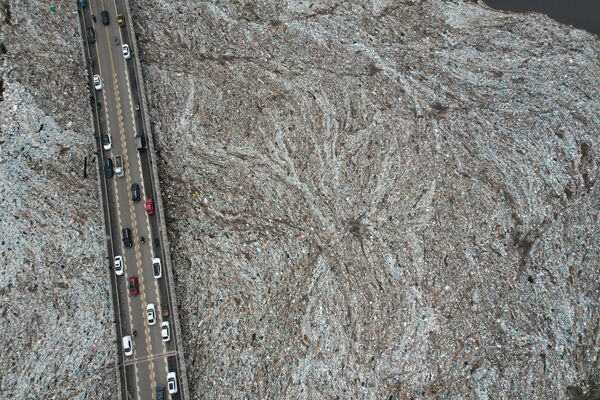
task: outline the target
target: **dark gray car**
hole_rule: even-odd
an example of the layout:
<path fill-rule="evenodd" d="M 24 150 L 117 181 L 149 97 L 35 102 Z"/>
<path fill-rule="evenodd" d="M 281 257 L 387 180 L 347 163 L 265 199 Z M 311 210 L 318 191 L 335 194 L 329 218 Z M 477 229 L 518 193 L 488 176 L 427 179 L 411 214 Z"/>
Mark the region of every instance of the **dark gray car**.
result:
<path fill-rule="evenodd" d="M 122 237 L 123 243 L 125 247 L 132 247 L 132 243 L 131 230 L 128 228 L 124 228 L 126 229 L 122 229 Z"/>
<path fill-rule="evenodd" d="M 104 170 L 105 178 L 112 178 L 113 176 L 113 164 L 112 159 L 108 158 L 105 158 L 104 161 Z"/>
<path fill-rule="evenodd" d="M 133 183 L 131 186 L 131 197 L 132 201 L 136 201 L 136 202 L 140 200 L 140 193 L 139 186 L 137 183 Z"/>
<path fill-rule="evenodd" d="M 87 33 L 87 40 L 89 44 L 91 44 L 95 43 L 96 39 L 95 36 L 95 32 L 93 28 L 92 27 L 88 27 L 86 31 Z"/>
<path fill-rule="evenodd" d="M 101 12 L 101 19 L 103 24 L 105 25 L 109 25 L 109 14 L 107 10 L 105 10 Z"/>

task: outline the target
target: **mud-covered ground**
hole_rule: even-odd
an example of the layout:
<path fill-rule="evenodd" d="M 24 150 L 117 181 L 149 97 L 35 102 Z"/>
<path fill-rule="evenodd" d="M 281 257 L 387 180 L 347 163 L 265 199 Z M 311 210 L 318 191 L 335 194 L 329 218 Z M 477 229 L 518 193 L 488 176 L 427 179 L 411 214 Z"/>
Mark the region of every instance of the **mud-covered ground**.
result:
<path fill-rule="evenodd" d="M 472 2 L 412 1 L 163 2 L 145 0 L 131 4 L 149 98 L 172 250 L 192 398 L 359 398 L 380 399 L 471 398 L 475 399 L 566 398 L 600 381 L 599 284 L 600 280 L 598 159 L 600 123 L 600 42 L 596 36 L 558 24 L 541 15 L 514 15 L 493 11 Z M 0 102 L 2 201 L 0 228 L 22 243 L 3 255 L 0 332 L 16 347 L 0 355 L 3 391 L 27 399 L 25 383 L 44 394 L 43 386 L 22 370 L 62 368 L 57 385 L 72 386 L 82 399 L 103 398 L 103 386 L 86 393 L 82 385 L 114 381 L 109 326 L 108 283 L 100 267 L 104 254 L 95 176 L 82 180 L 69 174 L 80 174 L 81 158 L 93 150 L 87 95 L 84 77 L 74 15 L 65 16 L 61 29 L 33 13 L 56 40 L 39 56 L 42 41 L 16 45 L 10 33 L 24 27 L 2 27 L 4 97 Z M 40 143 L 33 158 L 52 165 L 53 174 L 30 174 L 35 185 L 14 187 L 18 174 L 30 171 L 32 163 L 18 147 L 40 135 L 32 128 L 15 135 L 15 118 L 23 126 L 37 126 L 36 114 L 58 130 L 50 145 Z M 52 282 L 78 282 L 83 269 L 89 281 L 76 289 L 53 289 L 73 301 L 66 317 L 54 323 L 56 308 L 47 298 Z M 22 210 L 43 215 L 47 237 L 25 235 L 12 217 Z M 74 345 L 85 355 L 95 346 L 101 352 L 77 372 L 64 364 Z M 58 323 L 92 327 L 89 337 L 78 335 L 68 347 Z M 62 339 L 26 348 L 32 332 Z M 32 311 L 13 314 L 10 309 L 27 310 L 34 305 L 43 323 L 31 326 Z M 15 100 L 20 90 L 39 115 Z M 64 270 L 53 269 L 51 261 L 66 258 Z M 38 291 L 27 290 L 28 279 L 38 279 Z M 59 144 L 69 148 L 61 161 Z"/>
<path fill-rule="evenodd" d="M 167 208 L 191 389 L 197 398 L 562 398 L 570 384 L 583 387 L 600 379 L 598 360 L 599 293 L 598 154 L 600 119 L 598 38 L 537 15 L 522 16 L 497 13 L 478 5 L 447 2 L 179 2 L 146 1 L 132 4 L 151 106 Z"/>
<path fill-rule="evenodd" d="M 96 151 L 78 28 L 77 14 L 73 14 L 74 2 L 57 2 L 55 14 L 50 13 L 48 4 L 37 1 L 0 1 L 0 344 L 0 396 L 7 399 L 111 399 L 116 391 L 116 349 L 112 326 L 104 235 L 95 162 Z"/>

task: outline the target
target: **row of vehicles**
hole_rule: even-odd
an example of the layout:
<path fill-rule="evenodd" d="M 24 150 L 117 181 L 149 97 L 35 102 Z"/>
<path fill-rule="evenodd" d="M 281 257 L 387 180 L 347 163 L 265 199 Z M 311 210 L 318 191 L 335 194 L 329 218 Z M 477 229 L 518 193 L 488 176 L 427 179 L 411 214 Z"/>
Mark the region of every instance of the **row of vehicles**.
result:
<path fill-rule="evenodd" d="M 114 268 L 116 276 L 120 276 L 124 275 L 124 270 L 125 266 L 123 257 L 120 255 L 116 255 L 114 261 Z M 162 266 L 160 258 L 157 257 L 152 260 L 153 275 L 156 280 L 162 278 Z M 135 282 L 135 286 L 129 288 L 130 292 L 130 295 L 135 296 L 139 294 L 139 291 L 137 285 L 137 277 L 129 277 L 128 282 L 133 279 Z"/>
<path fill-rule="evenodd" d="M 160 306 L 160 316 L 157 312 L 157 306 L 152 303 L 147 303 L 145 309 L 145 320 L 149 327 L 155 326 L 160 323 L 160 334 L 163 342 L 169 342 L 171 338 L 171 329 L 169 319 L 169 310 L 167 305 Z M 104 157 L 104 174 L 106 179 L 112 178 L 114 174 L 119 177 L 125 177 L 123 158 L 121 155 L 115 155 L 114 159 L 108 156 Z M 131 336 L 136 337 L 136 332 L 134 329 L 131 335 L 122 336 L 122 346 L 125 357 L 134 357 L 134 340 Z M 140 292 L 140 284 L 138 276 L 128 276 L 126 285 L 129 296 L 138 296 Z M 171 394 L 177 393 L 178 389 L 176 371 L 167 373 L 167 391 Z M 114 268 L 116 276 L 124 276 L 126 267 L 123 255 L 116 255 L 114 259 Z M 152 261 L 152 274 L 155 279 L 163 278 L 161 258 L 155 257 Z M 123 228 L 121 234 L 124 248 L 130 248 L 134 245 L 131 229 Z M 141 195 L 140 184 L 132 183 L 130 187 L 131 201 L 136 202 L 140 201 Z M 112 151 L 112 141 L 110 135 L 101 135 L 102 148 L 107 152 Z M 155 211 L 155 204 L 152 197 L 147 197 L 145 201 L 145 211 L 150 217 Z M 145 140 L 143 134 L 138 134 L 135 138 L 136 149 L 140 152 L 145 151 Z M 96 92 L 104 89 L 102 77 L 96 73 L 93 77 L 93 85 Z M 93 27 L 87 27 L 86 33 L 87 40 L 90 45 L 96 42 L 96 33 Z M 128 44 L 124 42 L 121 46 L 124 59 L 128 60 L 132 58 L 132 53 Z M 110 25 L 110 15 L 106 9 L 100 12 L 100 19 L 104 25 Z M 165 388 L 159 385 L 156 389 L 157 400 L 163 400 Z M 123 13 L 117 13 L 117 24 L 122 27 L 126 25 Z M 87 6 L 87 0 L 77 0 L 82 8 Z M 115 36 L 112 40 L 115 45 L 119 45 L 119 37 Z M 96 17 L 92 14 L 92 20 L 96 23 Z M 140 241 L 144 244 L 144 237 L 140 236 Z M 154 246 L 159 246 L 157 238 Z M 134 108 L 140 110 L 139 105 Z"/>
<path fill-rule="evenodd" d="M 114 161 L 109 157 L 104 158 L 104 172 L 105 178 L 110 179 L 115 175 L 120 178 L 124 177 L 124 168 L 123 159 L 121 155 L 116 155 Z M 112 148 L 109 135 L 102 135 L 103 148 L 108 151 Z M 152 216 L 153 210 L 148 212 Z M 140 199 L 138 198 L 136 201 Z"/>
<path fill-rule="evenodd" d="M 87 27 L 86 31 L 86 35 L 88 44 L 94 44 L 96 41 L 96 36 L 95 31 L 93 27 Z M 94 88 L 97 90 L 102 90 L 103 86 L 101 77 L 97 74 L 93 78 Z M 131 52 L 128 44 L 122 44 L 122 50 L 125 60 L 131 59 Z M 109 14 L 107 10 L 103 10 L 101 13 L 101 18 L 103 25 L 109 25 L 110 21 Z M 125 26 L 125 16 L 121 13 L 117 13 L 117 22 L 121 27 Z M 93 21 L 96 22 L 96 18 L 93 14 L 92 17 Z M 118 38 L 115 37 L 115 43 L 119 44 L 118 43 Z"/>
<path fill-rule="evenodd" d="M 102 80 L 99 74 L 95 74 L 93 77 L 94 90 L 99 91 L 103 89 L 103 85 Z M 122 47 L 123 55 L 125 59 L 125 60 L 129 60 L 131 57 L 131 53 L 128 44 L 123 44 Z"/>

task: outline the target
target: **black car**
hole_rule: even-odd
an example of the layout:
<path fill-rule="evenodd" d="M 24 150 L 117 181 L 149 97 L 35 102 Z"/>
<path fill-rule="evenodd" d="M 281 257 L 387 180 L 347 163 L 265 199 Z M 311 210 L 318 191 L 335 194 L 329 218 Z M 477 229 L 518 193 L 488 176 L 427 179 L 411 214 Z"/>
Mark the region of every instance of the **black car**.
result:
<path fill-rule="evenodd" d="M 123 229 L 122 230 L 122 237 L 123 243 L 125 247 L 132 247 L 132 243 L 131 230 L 127 228 Z"/>
<path fill-rule="evenodd" d="M 131 186 L 131 197 L 132 201 L 139 201 L 140 199 L 140 194 L 139 185 L 135 183 L 134 182 Z"/>
<path fill-rule="evenodd" d="M 87 40 L 89 44 L 91 44 L 95 43 L 96 40 L 95 36 L 95 32 L 93 28 L 92 27 L 88 27 L 86 31 L 87 31 Z"/>
<path fill-rule="evenodd" d="M 105 158 L 104 161 L 104 170 L 105 178 L 112 178 L 113 174 L 113 164 L 112 159 L 108 158 Z"/>
<path fill-rule="evenodd" d="M 103 24 L 105 25 L 109 25 L 109 14 L 107 10 L 105 10 L 101 12 L 101 19 Z"/>

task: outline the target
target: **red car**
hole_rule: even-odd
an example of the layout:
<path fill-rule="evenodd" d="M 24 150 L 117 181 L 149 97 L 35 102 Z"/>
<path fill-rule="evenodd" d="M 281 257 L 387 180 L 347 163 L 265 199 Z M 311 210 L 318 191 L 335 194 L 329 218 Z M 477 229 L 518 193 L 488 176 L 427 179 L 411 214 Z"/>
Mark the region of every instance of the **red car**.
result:
<path fill-rule="evenodd" d="M 146 210 L 148 215 L 153 215 L 154 213 L 154 202 L 152 198 L 147 198 L 146 201 Z"/>
<path fill-rule="evenodd" d="M 128 287 L 129 293 L 131 296 L 135 296 L 139 294 L 139 282 L 137 277 L 129 277 L 128 280 Z"/>

